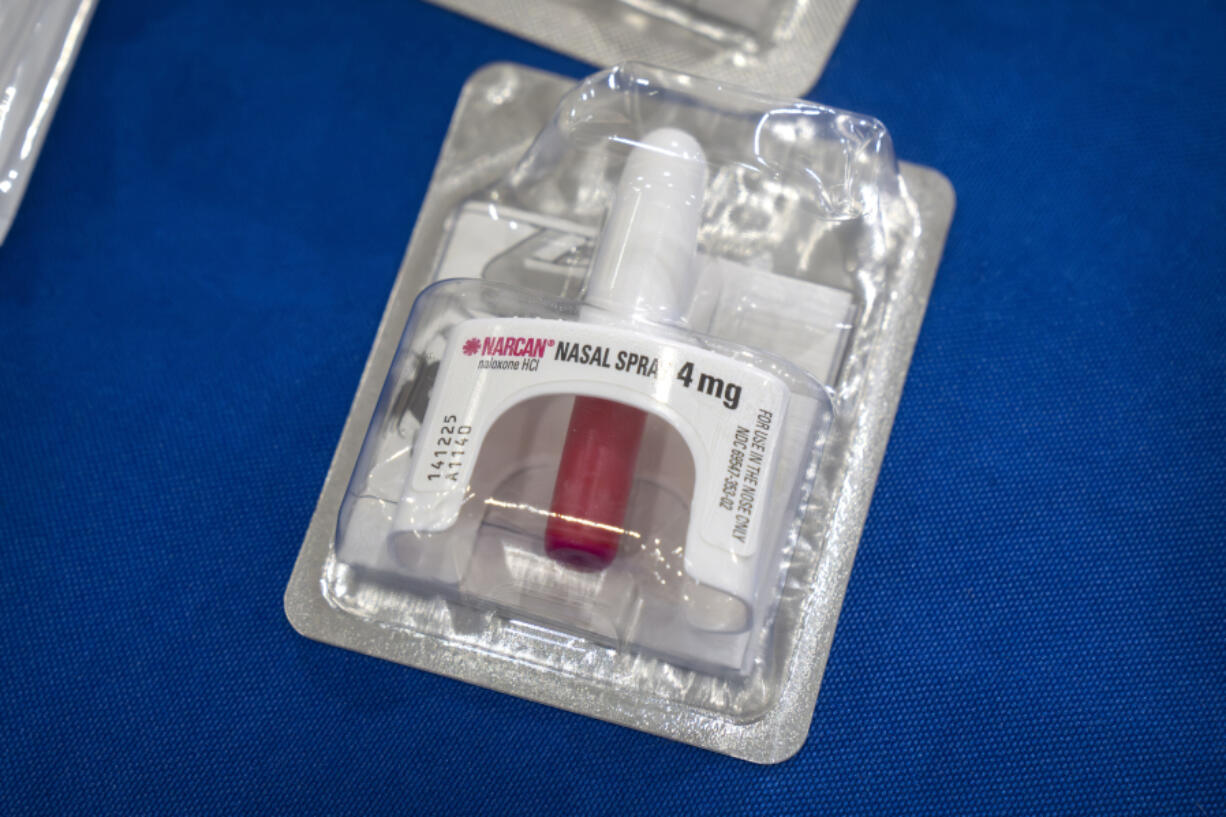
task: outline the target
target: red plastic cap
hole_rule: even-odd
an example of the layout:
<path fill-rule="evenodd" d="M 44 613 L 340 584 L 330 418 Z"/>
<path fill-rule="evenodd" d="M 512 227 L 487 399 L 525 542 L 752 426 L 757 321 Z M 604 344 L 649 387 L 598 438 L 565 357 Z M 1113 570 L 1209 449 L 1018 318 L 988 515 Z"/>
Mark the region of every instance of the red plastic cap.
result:
<path fill-rule="evenodd" d="M 576 396 L 557 474 L 545 539 L 545 551 L 554 559 L 582 570 L 602 570 L 615 559 L 623 529 L 640 444 L 647 415 L 640 409 L 600 398 Z"/>

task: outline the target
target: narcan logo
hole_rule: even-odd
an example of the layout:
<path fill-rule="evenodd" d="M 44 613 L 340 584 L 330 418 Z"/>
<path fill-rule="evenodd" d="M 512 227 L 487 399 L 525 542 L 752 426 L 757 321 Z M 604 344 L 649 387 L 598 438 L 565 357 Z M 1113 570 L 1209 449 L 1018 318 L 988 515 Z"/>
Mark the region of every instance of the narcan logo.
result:
<path fill-rule="evenodd" d="M 555 344 L 554 339 L 515 337 L 499 337 L 471 338 L 465 341 L 461 348 L 462 353 L 468 356 L 477 355 L 499 357 L 526 357 L 539 358 L 544 357 L 547 349 Z"/>

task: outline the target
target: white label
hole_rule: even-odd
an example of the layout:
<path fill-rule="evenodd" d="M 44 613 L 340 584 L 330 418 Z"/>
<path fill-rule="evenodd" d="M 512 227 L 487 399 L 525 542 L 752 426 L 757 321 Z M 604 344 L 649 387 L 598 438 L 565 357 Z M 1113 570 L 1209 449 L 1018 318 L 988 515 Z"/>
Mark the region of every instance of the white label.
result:
<path fill-rule="evenodd" d="M 409 484 L 414 523 L 421 530 L 451 525 L 471 475 L 482 439 L 497 417 L 516 402 L 545 394 L 586 394 L 626 403 L 661 415 L 677 429 L 694 455 L 695 483 L 690 540 L 697 533 L 706 544 L 744 557 L 756 553 L 789 394 L 781 380 L 758 368 L 697 347 L 631 329 L 598 324 L 542 319 L 491 318 L 467 321 L 453 329 L 415 449 Z"/>

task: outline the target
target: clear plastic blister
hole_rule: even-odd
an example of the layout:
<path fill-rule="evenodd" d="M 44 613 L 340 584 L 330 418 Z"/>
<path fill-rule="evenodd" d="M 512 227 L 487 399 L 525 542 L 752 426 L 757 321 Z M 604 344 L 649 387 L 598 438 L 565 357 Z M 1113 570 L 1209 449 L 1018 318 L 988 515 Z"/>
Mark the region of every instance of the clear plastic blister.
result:
<path fill-rule="evenodd" d="M 786 26 L 796 17 L 803 3 L 799 0 L 619 0 L 657 17 L 686 27 L 716 41 L 737 42 L 747 50 L 754 51 L 787 36 Z"/>
<path fill-rule="evenodd" d="M 460 106 L 524 130 L 536 115 L 540 131 L 530 144 L 482 144 L 478 128 L 448 137 L 475 160 L 442 159 L 435 187 L 453 190 L 443 211 L 427 203 L 386 320 L 361 392 L 379 397 L 346 429 L 346 465 L 331 473 L 307 546 L 328 613 L 290 585 L 286 610 L 305 633 L 761 762 L 781 759 L 800 745 L 832 625 L 896 393 L 881 405 L 882 366 L 897 370 L 896 338 L 883 329 L 892 309 L 907 308 L 899 325 L 919 322 L 906 292 L 907 264 L 923 258 L 924 212 L 908 192 L 886 130 L 874 119 L 791 99 L 777 99 L 656 68 L 632 64 L 599 73 L 563 95 L 548 120 L 526 104 L 538 76 L 507 65 L 485 70 Z M 526 100 L 522 109 L 498 111 L 508 98 Z"/>
<path fill-rule="evenodd" d="M 430 0 L 437 4 L 596 65 L 608 65 L 630 60 L 638 60 L 778 94 L 801 96 L 813 86 L 853 9 L 856 0 Z"/>
<path fill-rule="evenodd" d="M 52 117 L 94 10 L 96 0 L 10 0 L 0 4 L 0 94 L 0 244 L 4 240 L 28 183 Z"/>

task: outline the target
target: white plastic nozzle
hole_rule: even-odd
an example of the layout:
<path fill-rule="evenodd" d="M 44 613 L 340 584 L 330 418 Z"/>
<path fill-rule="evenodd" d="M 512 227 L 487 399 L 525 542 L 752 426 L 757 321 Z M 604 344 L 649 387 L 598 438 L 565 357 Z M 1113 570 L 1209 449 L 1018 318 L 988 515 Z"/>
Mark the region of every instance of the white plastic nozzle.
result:
<path fill-rule="evenodd" d="M 706 180 L 705 156 L 699 143 L 689 134 L 676 128 L 661 128 L 650 133 L 630 152 L 597 248 L 585 295 L 586 301 L 621 313 L 650 315 L 654 319 L 672 323 L 686 313 L 693 289 L 695 273 L 694 262 Z"/>

